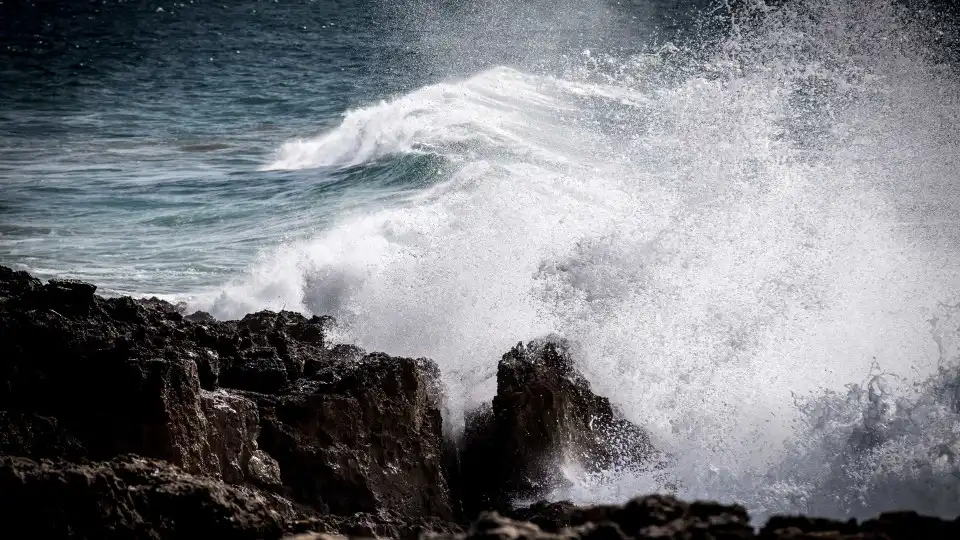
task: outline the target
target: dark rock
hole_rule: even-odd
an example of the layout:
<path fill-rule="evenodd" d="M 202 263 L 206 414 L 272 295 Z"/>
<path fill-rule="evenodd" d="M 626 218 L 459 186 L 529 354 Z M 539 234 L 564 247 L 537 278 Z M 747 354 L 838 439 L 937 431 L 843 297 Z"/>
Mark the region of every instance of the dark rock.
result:
<path fill-rule="evenodd" d="M 236 323 L 241 349 L 238 355 L 221 373 L 221 384 L 228 387 L 264 393 L 279 393 L 293 381 L 303 376 L 306 363 L 326 363 L 326 332 L 334 319 L 327 317 L 313 317 L 309 319 L 299 314 L 286 311 L 278 312 L 263 311 L 246 316 Z"/>
<path fill-rule="evenodd" d="M 557 534 L 544 531 L 533 523 L 518 521 L 502 516 L 495 512 L 482 512 L 465 533 L 456 534 L 442 533 L 438 534 L 434 533 L 422 536 L 423 540 L 478 540 L 482 539 L 499 540 L 572 540 L 578 537 L 573 531 L 566 534 Z"/>
<path fill-rule="evenodd" d="M 24 271 L 15 271 L 7 267 L 0 266 L 0 305 L 8 298 L 17 298 L 34 294 L 42 288 L 43 284 L 40 280 L 33 277 L 28 273 Z"/>
<path fill-rule="evenodd" d="M 150 298 L 143 298 L 135 300 L 135 302 L 148 309 L 161 312 L 167 315 L 172 315 L 181 316 L 185 315 L 186 304 L 182 302 L 177 304 L 173 304 L 165 300 L 154 297 Z"/>
<path fill-rule="evenodd" d="M 577 507 L 568 502 L 542 503 L 512 511 L 510 516 L 516 519 L 528 520 L 547 532 L 556 533 L 579 528 L 581 536 L 588 531 L 582 527 L 590 525 L 613 524 L 625 537 L 636 538 L 654 537 L 658 534 L 668 534 L 664 538 L 680 538 L 684 534 L 695 531 L 711 535 L 697 537 L 738 538 L 752 538 L 753 534 L 745 508 L 735 505 L 724 505 L 708 502 L 687 503 L 668 495 L 655 495 L 632 500 L 622 506 L 604 505 L 589 507 Z M 609 528 L 598 532 L 595 526 L 592 534 L 613 534 L 613 530 Z"/>
<path fill-rule="evenodd" d="M 467 416 L 461 456 L 462 488 L 467 516 L 488 508 L 508 510 L 514 500 L 540 497 L 560 482 L 559 466 L 565 460 L 578 461 L 588 472 L 614 467 L 647 467 L 663 458 L 653 447 L 647 433 L 621 416 L 611 405 L 608 399 L 592 394 L 589 383 L 576 370 L 566 342 L 541 340 L 519 345 L 503 356 L 498 366 L 496 395 L 490 409 L 476 411 Z"/>
<path fill-rule="evenodd" d="M 541 501 L 527 507 L 522 507 L 510 510 L 508 516 L 513 519 L 532 522 L 547 532 L 555 532 L 561 529 L 593 521 L 607 521 L 610 507 L 603 506 L 599 507 L 592 507 L 593 515 L 584 515 L 585 509 L 577 506 L 568 501 L 551 502 Z"/>
<path fill-rule="evenodd" d="M 857 533 L 859 527 L 855 519 L 844 522 L 829 519 L 800 516 L 773 516 L 762 529 L 761 536 L 781 538 L 802 533 L 808 535 L 829 533 L 833 534 L 852 535 Z"/>
<path fill-rule="evenodd" d="M 95 303 L 95 296 L 96 286 L 76 280 L 60 279 L 49 280 L 43 291 L 49 304 L 58 304 L 62 306 L 67 306 L 73 311 L 81 313 L 87 312 Z"/>
<path fill-rule="evenodd" d="M 379 512 L 374 514 L 368 513 L 359 513 L 348 516 L 342 516 L 330 514 L 297 522 L 291 527 L 295 531 L 303 534 L 289 538 L 315 539 L 331 535 L 355 538 L 378 538 L 404 540 L 418 540 L 427 534 L 442 534 L 453 535 L 461 532 L 461 528 L 454 523 L 437 518 L 411 518 L 391 512 Z"/>
<path fill-rule="evenodd" d="M 876 535 L 877 537 L 886 536 L 894 540 L 917 538 L 960 538 L 960 517 L 950 521 L 930 516 L 924 516 L 912 511 L 885 512 L 877 518 L 864 521 L 859 528 L 861 533 Z"/>
<path fill-rule="evenodd" d="M 345 540 L 349 538 L 363 538 L 361 537 L 349 537 L 334 533 L 310 532 L 312 533 L 307 533 L 297 534 L 285 537 L 284 540 Z"/>
<path fill-rule="evenodd" d="M 310 341 L 301 344 L 284 332 L 281 355 L 270 343 L 272 338 L 255 332 L 238 330 L 238 323 L 195 323 L 182 317 L 183 308 L 158 299 L 97 298 L 94 286 L 71 280 L 53 280 L 45 286 L 25 273 L 0 267 L 0 407 L 8 424 L 2 440 L 4 449 L 30 457 L 83 457 L 100 460 L 128 452 L 169 461 L 191 472 L 208 474 L 231 482 L 250 481 L 272 486 L 279 480 L 275 462 L 256 447 L 259 417 L 253 403 L 234 396 L 217 398 L 212 394 L 203 399 L 201 389 L 215 391 L 224 368 L 234 374 L 240 365 L 248 370 L 248 379 L 266 381 L 245 386 L 275 390 L 287 386 L 290 351 L 311 355 L 329 319 L 309 319 L 289 313 L 271 315 Z M 271 369 L 278 374 L 271 380 Z"/>
<path fill-rule="evenodd" d="M 321 355 L 310 359 L 305 363 L 304 370 L 304 376 L 310 378 L 325 370 L 330 365 L 350 362 L 354 362 L 365 356 L 365 352 L 361 348 L 351 344 L 336 344 L 331 348 L 323 351 Z"/>
<path fill-rule="evenodd" d="M 206 472 L 222 479 L 226 482 L 238 484 L 249 481 L 265 487 L 278 487 L 280 483 L 280 472 L 279 467 L 273 458 L 258 448 L 257 439 L 260 431 L 258 406 L 251 400 L 223 390 L 213 392 L 203 391 L 201 395 L 201 402 L 207 422 L 207 439 L 212 457 L 210 467 Z"/>
<path fill-rule="evenodd" d="M 470 539 L 512 539 L 522 538 L 534 540 L 588 539 L 595 540 L 658 539 L 725 539 L 732 540 L 754 538 L 754 531 L 749 525 L 749 518 L 742 507 L 721 505 L 713 503 L 685 503 L 669 496 L 652 496 L 633 500 L 622 506 L 604 506 L 581 508 L 565 503 L 554 504 L 542 503 L 525 510 L 531 517 L 531 521 L 509 518 L 493 512 L 483 512 L 464 535 L 431 535 L 435 540 Z"/>
<path fill-rule="evenodd" d="M 88 376 L 80 392 L 71 392 L 69 396 L 78 400 L 78 405 L 59 411 L 57 415 L 85 444 L 93 459 L 107 459 L 118 454 L 135 453 L 165 460 L 178 465 L 191 472 L 209 472 L 206 457 L 210 452 L 207 437 L 207 423 L 201 408 L 201 391 L 195 363 L 185 358 L 168 359 L 137 359 L 118 362 L 109 367 L 109 372 Z"/>
<path fill-rule="evenodd" d="M 79 441 L 58 425 L 58 419 L 51 417 L 46 417 L 29 413 L 0 411 L 0 455 L 9 455 L 32 456 L 43 458 L 78 458 L 86 454 L 86 450 Z"/>
<path fill-rule="evenodd" d="M 224 369 L 220 371 L 219 383 L 226 387 L 265 393 L 279 393 L 288 387 L 292 380 L 289 375 L 287 367 L 275 348 L 267 346 L 254 346 L 244 350 L 239 358 L 234 360 Z"/>
<path fill-rule="evenodd" d="M 107 462 L 80 465 L 63 462 L 37 462 L 24 458 L 0 457 L 0 519 L 7 533 L 31 531 L 29 536 L 39 538 L 152 538 L 280 538 L 286 522 L 305 518 L 304 512 L 276 495 L 262 493 L 252 489 L 228 486 L 214 480 L 187 474 L 167 463 L 130 456 Z"/>
<path fill-rule="evenodd" d="M 356 362 L 331 365 L 281 397 L 260 396 L 263 429 L 260 439 L 260 446 L 279 461 L 283 481 L 290 497 L 324 512 L 347 515 L 357 512 L 396 511 L 409 518 L 435 516 L 445 519 L 451 518 L 451 502 L 441 463 L 441 430 L 439 372 L 435 364 L 425 359 L 416 360 L 371 354 Z"/>
<path fill-rule="evenodd" d="M 213 316 L 206 312 L 202 311 L 195 311 L 194 313 L 184 316 L 185 319 L 192 322 L 201 323 L 212 323 L 217 321 Z"/>

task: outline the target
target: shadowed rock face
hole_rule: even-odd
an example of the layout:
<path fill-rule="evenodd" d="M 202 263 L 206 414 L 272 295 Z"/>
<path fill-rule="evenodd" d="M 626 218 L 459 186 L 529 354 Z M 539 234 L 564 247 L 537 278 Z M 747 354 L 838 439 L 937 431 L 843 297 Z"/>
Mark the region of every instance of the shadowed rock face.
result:
<path fill-rule="evenodd" d="M 357 512 L 395 511 L 409 517 L 428 516 L 451 518 L 449 491 L 440 462 L 441 433 L 439 371 L 431 361 L 367 355 L 354 346 L 327 344 L 326 335 L 332 319 L 263 311 L 236 321 L 217 322 L 201 315 L 183 317 L 182 308 L 157 299 L 99 298 L 93 285 L 59 279 L 44 284 L 26 274 L 0 267 L 0 429 L 0 451 L 8 455 L 106 460 L 125 453 L 165 460 L 190 472 L 235 484 L 249 484 L 282 492 L 321 511 L 348 515 Z"/>
<path fill-rule="evenodd" d="M 212 479 L 190 475 L 166 462 L 127 456 L 107 462 L 81 465 L 62 462 L 37 462 L 24 458 L 0 457 L 0 521 L 8 531 L 30 531 L 30 536 L 37 538 L 233 538 L 240 539 L 277 538 L 283 535 L 283 523 L 299 517 L 298 511 L 278 497 L 247 488 L 227 485 Z"/>
<path fill-rule="evenodd" d="M 82 457 L 85 451 L 82 445 L 70 434 L 60 426 L 58 420 L 52 417 L 46 417 L 31 413 L 0 411 L 0 455 L 22 455 L 40 458 L 57 458 L 74 459 Z"/>
<path fill-rule="evenodd" d="M 264 414 L 263 447 L 279 461 L 284 480 L 292 497 L 326 512 L 341 514 L 355 511 L 372 512 L 382 508 L 398 511 L 408 516 L 435 516 L 452 519 L 451 502 L 441 464 L 441 436 L 439 372 L 434 362 L 423 359 L 416 360 L 372 354 L 355 361 L 328 366 L 279 397 L 260 398 Z"/>
<path fill-rule="evenodd" d="M 646 432 L 622 417 L 611 405 L 608 399 L 594 395 L 589 384 L 575 368 L 566 342 L 541 340 L 518 345 L 502 357 L 498 367 L 496 395 L 491 408 L 468 415 L 461 460 L 465 510 L 470 514 L 485 509 L 508 509 L 514 500 L 538 497 L 561 481 L 560 466 L 564 461 L 576 461 L 589 472 L 613 467 L 644 467 L 663 457 L 655 451 Z"/>

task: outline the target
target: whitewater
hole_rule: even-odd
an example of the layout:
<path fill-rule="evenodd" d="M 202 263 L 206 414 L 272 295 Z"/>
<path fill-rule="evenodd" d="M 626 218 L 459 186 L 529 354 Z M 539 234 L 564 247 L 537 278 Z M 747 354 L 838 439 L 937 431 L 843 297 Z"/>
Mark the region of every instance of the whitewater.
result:
<path fill-rule="evenodd" d="M 303 203 L 275 219 L 259 206 L 282 196 L 279 186 L 264 194 L 238 176 L 217 180 L 218 194 L 248 192 L 229 212 L 259 222 L 241 227 L 203 206 L 194 220 L 217 225 L 210 238 L 155 233 L 147 247 L 167 254 L 154 267 L 177 275 L 242 268 L 228 281 L 159 295 L 228 319 L 266 308 L 336 317 L 336 339 L 394 355 L 433 358 L 445 382 L 445 424 L 462 430 L 464 414 L 494 395 L 497 360 L 517 342 L 553 334 L 571 340 L 578 367 L 592 384 L 673 457 L 666 474 L 619 470 L 587 475 L 576 462 L 560 464 L 569 483 L 544 497 L 584 503 L 620 502 L 639 493 L 662 492 L 743 504 L 761 524 L 769 514 L 795 512 L 845 518 L 904 508 L 953 518 L 960 513 L 960 83 L 955 52 L 960 24 L 922 2 L 827 0 L 718 2 L 700 14 L 698 30 L 685 40 L 656 39 L 638 51 L 557 48 L 558 32 L 532 33 L 510 2 L 476 2 L 469 17 L 443 12 L 425 0 L 396 5 L 429 62 L 422 69 L 481 64 L 469 47 L 521 41 L 522 61 L 484 67 L 349 108 L 334 125 L 311 128 L 309 118 L 294 126 L 303 132 L 252 158 L 247 148 L 269 138 L 266 126 L 235 139 L 202 137 L 176 171 L 201 169 L 205 153 L 221 152 L 227 165 L 315 190 L 336 189 L 340 199 Z M 525 3 L 535 19 L 584 21 L 595 43 L 608 30 L 612 2 L 572 0 L 548 5 Z M 91 170 L 103 175 L 95 156 L 123 151 L 144 162 L 182 150 L 118 148 L 109 140 L 110 149 L 89 149 Z M 96 272 L 131 275 L 150 265 L 118 269 L 111 258 Z M 95 241 L 65 239 L 55 247 L 95 251 Z M 156 293 L 139 273 L 134 284 L 114 292 Z M 182 185 L 176 205 L 195 204 L 197 189 Z M 360 173 L 384 170 L 402 177 L 377 183 Z M 113 238 L 106 246 L 126 261 L 126 244 Z M 510 20 L 513 35 L 490 29 L 493 20 Z M 48 239 L 17 240 L 24 253 Z M 118 234 L 117 221 L 103 221 L 103 235 Z M 168 172 L 151 170 L 143 191 Z M 244 249 L 270 239 L 249 261 Z M 277 81 L 277 88 L 297 88 L 293 79 Z M 49 271 L 75 268 L 44 261 Z M 308 79 L 311 65 L 294 65 Z"/>
<path fill-rule="evenodd" d="M 286 142 L 263 167 L 264 171 L 351 166 L 409 153 L 442 156 L 441 181 L 379 207 L 347 215 L 312 237 L 263 252 L 245 277 L 193 304 L 220 317 L 236 317 L 261 308 L 335 315 L 342 337 L 371 350 L 432 358 L 440 364 L 447 385 L 448 421 L 461 426 L 463 413 L 493 395 L 497 358 L 517 342 L 555 332 L 576 343 L 578 365 L 594 385 L 676 457 L 671 473 L 680 496 L 740 502 L 762 517 L 775 512 L 804 512 L 841 517 L 904 507 L 947 516 L 960 513 L 960 425 L 955 408 L 958 353 L 960 181 L 960 85 L 954 69 L 934 55 L 939 27 L 884 0 L 851 3 L 820 0 L 774 9 L 759 4 L 740 13 L 727 36 L 706 50 L 667 45 L 627 58 L 582 52 L 562 76 L 536 74 L 502 66 L 347 112 L 339 126 L 320 135 Z M 582 503 L 617 502 L 636 493 L 667 489 L 654 478 L 621 470 L 590 477 L 567 463 L 570 486 L 548 496 Z"/>
<path fill-rule="evenodd" d="M 631 419 L 647 427 L 676 460 L 671 471 L 680 496 L 738 501 L 759 514 L 800 511 L 832 516 L 867 515 L 896 507 L 948 515 L 960 513 L 960 474 L 955 461 L 960 430 L 949 373 L 958 363 L 960 160 L 960 86 L 954 70 L 931 55 L 933 28 L 884 0 L 852 4 L 822 0 L 780 8 L 748 8 L 708 53 L 668 44 L 628 59 L 583 51 L 563 76 L 546 76 L 501 66 L 348 112 L 334 130 L 282 144 L 264 170 L 354 166 L 401 154 L 436 154 L 445 179 L 377 208 L 348 215 L 311 238 L 263 252 L 247 276 L 194 304 L 220 317 L 237 317 L 255 309 L 286 309 L 336 316 L 342 337 L 368 349 L 432 358 L 440 364 L 447 386 L 448 420 L 461 424 L 463 413 L 493 395 L 496 360 L 518 341 L 556 332 L 577 344 L 577 362 L 598 392 L 611 398 Z M 567 463 L 570 486 L 548 496 L 589 503 L 618 501 L 638 492 L 664 490 L 653 478 L 618 470 L 589 478 Z"/>

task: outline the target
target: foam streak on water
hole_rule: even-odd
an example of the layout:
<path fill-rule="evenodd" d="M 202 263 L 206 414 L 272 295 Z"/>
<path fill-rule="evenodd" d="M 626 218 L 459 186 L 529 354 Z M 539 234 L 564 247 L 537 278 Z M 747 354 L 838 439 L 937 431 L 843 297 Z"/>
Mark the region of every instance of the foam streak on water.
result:
<path fill-rule="evenodd" d="M 384 156 L 414 152 L 438 154 L 453 166 L 447 180 L 380 211 L 348 215 L 313 238 L 264 253 L 249 275 L 199 303 L 219 316 L 239 316 L 255 308 L 293 309 L 338 316 L 346 337 L 369 349 L 433 357 L 444 370 L 454 413 L 490 397 L 496 360 L 514 343 L 555 330 L 579 344 L 579 363 L 598 391 L 608 396 L 676 455 L 681 495 L 740 501 L 759 512 L 810 510 L 826 514 L 865 513 L 903 505 L 940 513 L 960 512 L 948 465 L 916 471 L 914 458 L 958 431 L 932 396 L 924 437 L 887 430 L 882 472 L 847 461 L 849 435 L 864 422 L 864 409 L 885 392 L 844 397 L 846 384 L 863 382 L 879 369 L 902 383 L 899 395 L 933 396 L 929 376 L 954 359 L 937 346 L 956 332 L 956 325 L 930 326 L 960 300 L 956 232 L 960 217 L 960 85 L 948 69 L 931 60 L 929 38 L 888 0 L 853 3 L 817 0 L 776 10 L 760 9 L 737 21 L 731 36 L 703 56 L 672 47 L 629 58 L 584 57 L 586 68 L 555 79 L 500 66 L 463 80 L 428 86 L 396 99 L 349 112 L 340 126 L 320 137 L 286 143 L 266 168 L 283 169 L 361 164 Z M 613 473 L 600 479 L 578 478 L 572 491 L 552 494 L 588 503 L 656 488 L 650 480 Z M 926 483 L 937 477 L 942 495 L 887 497 L 896 481 Z M 845 412 L 816 423 L 817 406 Z"/>

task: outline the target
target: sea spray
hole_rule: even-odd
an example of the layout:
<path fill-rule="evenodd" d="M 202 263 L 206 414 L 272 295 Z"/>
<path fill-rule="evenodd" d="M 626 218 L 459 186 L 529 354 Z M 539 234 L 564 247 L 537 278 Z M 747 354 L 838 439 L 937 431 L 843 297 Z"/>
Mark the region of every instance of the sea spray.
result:
<path fill-rule="evenodd" d="M 855 3 L 813 0 L 771 7 L 757 1 L 741 6 L 720 37 L 705 35 L 702 42 L 666 44 L 625 57 L 585 50 L 558 75 L 497 66 L 461 80 L 434 84 L 386 102 L 348 113 L 342 125 L 318 138 L 287 143 L 266 167 L 274 169 L 350 165 L 395 153 L 423 152 L 441 157 L 449 170 L 445 179 L 378 210 L 349 214 L 311 238 L 264 253 L 248 275 L 202 305 L 220 316 L 237 316 L 256 308 L 294 309 L 337 316 L 346 337 L 369 349 L 432 357 L 441 365 L 451 401 L 450 421 L 492 394 L 496 360 L 517 341 L 555 331 L 578 343 L 580 367 L 596 388 L 656 435 L 659 444 L 676 457 L 674 475 L 680 495 L 742 502 L 761 516 L 774 512 L 806 511 L 841 516 L 905 507 L 944 515 L 959 512 L 949 449 L 957 424 L 943 393 L 952 365 L 939 344 L 957 328 L 929 324 L 958 299 L 960 84 L 935 50 L 938 27 L 899 2 L 878 0 Z M 659 488 L 649 479 L 612 471 L 551 496 L 600 503 Z M 930 412 L 917 423 L 896 400 L 910 398 Z M 870 444 L 856 442 L 863 429 L 881 434 Z"/>

